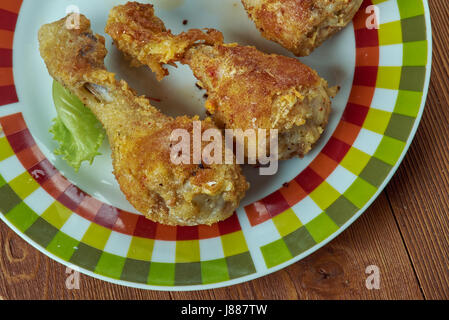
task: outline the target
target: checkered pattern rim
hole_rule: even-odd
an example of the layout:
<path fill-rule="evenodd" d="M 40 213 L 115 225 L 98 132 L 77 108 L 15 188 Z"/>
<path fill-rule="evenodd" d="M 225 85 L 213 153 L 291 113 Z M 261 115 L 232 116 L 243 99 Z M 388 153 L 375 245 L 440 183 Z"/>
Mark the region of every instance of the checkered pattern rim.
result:
<path fill-rule="evenodd" d="M 106 277 L 138 283 L 162 286 L 178 286 L 224 282 L 256 273 L 253 257 L 262 254 L 265 266 L 257 266 L 257 272 L 274 267 L 289 260 L 328 238 L 356 213 L 375 193 L 401 155 L 420 108 L 427 61 L 427 45 L 422 0 L 399 0 L 395 1 L 366 1 L 354 21 L 357 51 L 354 82 L 349 101 L 341 121 L 329 142 L 309 167 L 285 187 L 264 199 L 249 206 L 241 213 L 247 217 L 248 225 L 242 229 L 236 214 L 229 220 L 211 227 L 175 228 L 152 223 L 140 216 L 111 207 L 89 196 L 67 181 L 45 158 L 36 145 L 20 113 L 14 114 L 0 119 L 4 134 L 0 138 L 0 211 L 9 222 L 47 251 L 64 260 Z M 380 16 L 381 30 L 365 30 L 365 8 L 372 3 L 378 4 L 381 10 L 396 10 L 398 18 L 384 21 Z M 15 13 L 15 18 L 6 26 L 0 23 L 0 28 L 13 32 L 21 1 L 7 1 L 0 4 L 0 12 Z M 264 238 L 249 250 L 247 228 L 253 234 L 272 235 Z M 390 95 L 397 103 L 387 106 L 377 103 L 379 95 Z M 401 51 L 403 59 L 393 66 L 388 59 L 388 54 Z M 13 58 L 11 52 L 7 58 L 0 55 L 0 66 Z M 0 30 L 0 48 L 8 41 Z M 0 105 L 16 102 L 17 98 L 3 101 L 1 94 Z M 10 86 L 15 91 L 10 60 Z M 0 82 L 2 86 L 8 78 L 0 71 Z M 2 164 L 6 168 L 15 168 L 9 172 L 1 172 Z M 12 35 L 8 49 L 12 51 Z"/>
<path fill-rule="evenodd" d="M 8 221 L 46 251 L 63 260 L 106 277 L 156 286 L 178 286 L 216 283 L 234 279 L 255 273 L 255 269 L 238 219 L 236 215 L 225 221 L 212 226 L 182 227 L 170 227 L 154 223 L 139 215 L 121 210 L 101 202 L 87 194 L 71 183 L 48 161 L 40 150 L 28 129 L 21 113 L 15 113 L 1 118 L 0 155 L 0 211 Z M 1 30 L 0 44 L 8 48 L 8 53 L 0 56 L 1 66 L 8 66 L 8 72 L 1 73 L 1 84 L 8 84 L 8 94 L 2 92 L 0 103 L 4 105 L 18 102 L 12 75 L 12 41 L 21 1 L 8 1 L 0 3 Z"/>
<path fill-rule="evenodd" d="M 425 81 L 428 49 L 423 2 L 419 0 L 399 0 L 395 1 L 366 1 L 354 21 L 356 44 L 356 66 L 352 91 L 341 121 L 330 140 L 313 162 L 290 183 L 275 193 L 245 208 L 251 225 L 263 229 L 273 228 L 279 234 L 276 239 L 260 247 L 266 266 L 272 268 L 289 260 L 328 238 L 359 211 L 375 194 L 401 156 L 419 113 Z M 368 30 L 365 26 L 367 15 L 365 8 L 372 4 L 378 5 L 381 13 L 379 19 L 380 27 L 378 31 Z M 387 96 L 392 103 L 384 104 Z M 394 61 L 393 56 L 403 57 Z M 273 225 L 268 227 L 263 224 Z"/>
<path fill-rule="evenodd" d="M 40 160 L 34 156 L 40 153 L 35 144 L 20 144 L 11 143 L 17 135 L 12 128 L 23 121 L 13 122 L 10 118 L 21 119 L 20 113 L 0 119 L 3 131 L 0 137 L 0 210 L 9 222 L 40 246 L 61 259 L 88 270 L 110 278 L 152 285 L 173 286 L 204 284 L 221 282 L 252 274 L 255 270 L 241 227 L 236 215 L 226 221 L 211 227 L 174 228 L 155 224 L 137 215 L 120 211 L 109 206 L 97 211 L 99 216 L 111 218 L 94 218 L 89 220 L 79 213 L 79 207 L 73 199 L 83 198 L 80 194 L 72 190 L 70 183 L 64 192 L 59 188 L 62 184 L 52 182 L 53 174 L 46 178 L 49 172 L 57 172 L 46 159 Z M 131 235 L 121 232 L 129 229 L 131 225 L 135 233 Z M 55 173 L 56 177 L 62 181 L 66 181 L 59 173 Z M 156 233 L 164 233 L 164 236 L 156 237 Z M 129 219 L 132 215 L 137 219 Z"/>
<path fill-rule="evenodd" d="M 122 210 L 104 203 L 87 194 L 67 180 L 50 162 L 39 149 L 34 139 L 28 129 L 21 113 L 16 113 L 11 115 L 0 118 L 0 124 L 6 137 L 5 145 L 10 147 L 9 151 L 4 151 L 6 155 L 15 155 L 27 172 L 34 178 L 35 182 L 62 205 L 86 219 L 109 229 L 128 235 L 133 235 L 149 239 L 170 241 L 183 240 L 198 240 L 211 238 L 242 230 L 236 215 L 230 219 L 211 226 L 179 227 L 164 226 L 145 219 L 144 216 Z"/>
<path fill-rule="evenodd" d="M 22 2 L 22 0 L 17 1 L 2 0 L 0 4 L 0 106 L 18 102 L 18 99 L 14 84 L 12 64 L 12 53 L 14 32 L 18 16 Z"/>

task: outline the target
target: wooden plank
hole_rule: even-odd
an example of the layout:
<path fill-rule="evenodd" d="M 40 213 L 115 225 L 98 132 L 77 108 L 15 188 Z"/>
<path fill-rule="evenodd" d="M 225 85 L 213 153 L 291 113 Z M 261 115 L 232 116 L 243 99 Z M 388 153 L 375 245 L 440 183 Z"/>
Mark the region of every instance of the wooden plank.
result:
<path fill-rule="evenodd" d="M 360 219 L 333 241 L 323 248 L 305 259 L 285 269 L 263 278 L 238 286 L 213 290 L 213 297 L 217 299 L 364 299 L 422 299 L 423 297 L 395 221 L 384 194 L 382 194 Z M 365 270 L 368 265 L 378 265 L 380 272 L 380 290 L 368 290 L 365 285 L 366 277 Z M 172 293 L 173 299 L 206 299 L 210 298 L 210 292 Z"/>
<path fill-rule="evenodd" d="M 310 299 L 422 299 L 423 296 L 419 288 L 419 284 L 408 257 L 395 221 L 384 194 L 382 194 L 367 211 L 340 237 L 317 253 L 297 264 L 293 268 L 296 279 L 292 276 L 295 284 L 301 284 L 300 297 Z M 380 273 L 380 290 L 368 290 L 365 283 L 367 277 L 366 268 L 371 265 L 378 266 Z"/>
<path fill-rule="evenodd" d="M 445 0 L 430 0 L 434 32 L 434 55 L 433 76 L 426 110 L 416 138 L 403 164 L 387 188 L 388 196 L 394 216 L 390 210 L 386 197 L 382 195 L 375 203 L 356 223 L 330 244 L 304 260 L 272 275 L 233 287 L 189 293 L 171 293 L 146 291 L 122 287 L 81 275 L 81 290 L 66 290 L 65 283 L 67 276 L 65 267 L 41 254 L 22 240 L 0 222 L 0 299 L 179 299 L 250 299 L 381 298 L 419 298 L 440 299 L 449 297 L 448 237 L 449 233 L 449 167 L 449 108 L 448 51 L 449 37 L 447 19 L 449 12 L 449 3 Z M 364 286 L 365 276 L 364 269 L 369 263 L 378 265 L 381 272 L 381 290 L 367 290 Z M 400 236 L 405 240 L 405 248 Z"/>
<path fill-rule="evenodd" d="M 448 106 L 449 96 L 449 82 L 448 78 L 449 70 L 449 27 L 446 20 L 449 15 L 449 2 L 444 0 L 438 1 L 429 1 L 434 31 L 434 54 L 431 84 L 426 107 L 421 124 L 416 137 L 403 163 L 387 189 L 387 193 L 406 245 L 424 293 L 427 299 L 449 299 L 449 110 Z"/>
<path fill-rule="evenodd" d="M 42 254 L 24 241 L 11 230 L 2 222 L 0 222 L 0 299 L 111 299 L 115 297 L 119 297 L 131 299 L 170 299 L 169 293 L 157 292 L 131 289 L 124 287 L 112 284 L 83 275 L 80 275 L 80 290 L 68 290 L 66 287 L 66 280 L 71 275 L 66 273 L 66 267 Z"/>
<path fill-rule="evenodd" d="M 383 193 L 372 207 L 352 226 L 331 243 L 306 259 L 274 274 L 236 286 L 205 291 L 172 293 L 147 291 L 122 287 L 81 275 L 80 282 L 80 290 L 67 290 L 65 284 L 68 275 L 65 267 L 51 260 L 24 242 L 1 222 L 0 227 L 0 296 L 6 299 L 139 299 L 316 299 L 367 299 L 371 298 L 418 299 L 422 298 L 417 281 L 386 198 Z M 374 264 L 380 268 L 380 290 L 368 290 L 365 286 L 365 267 Z"/>

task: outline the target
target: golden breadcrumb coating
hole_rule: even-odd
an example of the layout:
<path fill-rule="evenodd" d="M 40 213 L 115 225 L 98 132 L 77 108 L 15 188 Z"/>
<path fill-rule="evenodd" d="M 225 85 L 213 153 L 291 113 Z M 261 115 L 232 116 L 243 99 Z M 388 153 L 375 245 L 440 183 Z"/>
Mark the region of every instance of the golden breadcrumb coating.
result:
<path fill-rule="evenodd" d="M 104 58 L 107 53 L 103 37 L 92 34 L 89 20 L 81 15 L 79 29 L 70 30 L 66 28 L 64 19 L 51 24 L 44 25 L 39 32 L 40 51 L 50 73 L 53 77 L 81 99 L 94 113 L 104 126 L 111 144 L 114 172 L 122 190 L 131 204 L 149 219 L 160 223 L 172 225 L 188 225 L 211 224 L 228 218 L 237 208 L 247 189 L 248 185 L 238 165 L 176 165 L 171 162 L 171 132 L 175 129 L 185 129 L 192 134 L 193 121 L 199 118 L 180 117 L 175 119 L 164 115 L 154 108 L 145 97 L 140 97 L 123 81 L 117 81 L 114 75 L 105 69 Z M 211 120 L 202 121 L 202 131 L 215 127 Z"/>
<path fill-rule="evenodd" d="M 362 4 L 363 0 L 241 0 L 247 11 L 249 16 L 255 23 L 257 27 L 265 38 L 277 42 L 298 56 L 308 56 L 314 49 L 318 47 L 326 40 L 346 26 L 351 21 Z"/>
<path fill-rule="evenodd" d="M 115 24 L 121 30 L 134 30 L 126 33 L 126 42 L 123 36 L 106 29 L 115 42 L 119 43 L 119 48 L 128 48 L 143 47 L 148 43 L 149 48 L 145 51 L 124 49 L 126 53 L 142 62 L 147 61 L 162 63 L 159 54 L 155 55 L 151 54 L 151 47 L 161 48 L 158 44 L 141 39 L 138 34 L 151 34 L 152 39 L 157 39 L 163 43 L 170 43 L 171 47 L 163 47 L 168 53 L 177 52 L 176 57 L 172 62 L 178 60 L 190 66 L 196 77 L 200 80 L 199 84 L 208 91 L 209 98 L 205 106 L 219 127 L 231 129 L 277 129 L 279 134 L 279 151 L 278 158 L 282 160 L 307 154 L 323 132 L 327 124 L 331 108 L 331 99 L 337 92 L 336 88 L 329 89 L 326 81 L 319 77 L 315 71 L 295 59 L 274 55 L 265 54 L 252 47 L 245 47 L 234 44 L 224 45 L 219 41 L 214 43 L 183 46 L 184 50 L 179 50 L 178 38 L 170 33 L 158 32 L 145 21 L 157 21 L 160 30 L 165 30 L 163 22 L 155 16 L 152 5 L 130 3 L 113 9 L 107 25 Z M 116 24 L 118 14 L 121 18 L 120 26 Z M 147 64 L 154 70 L 152 63 Z"/>
<path fill-rule="evenodd" d="M 315 71 L 295 59 L 281 56 L 264 54 L 253 47 L 247 47 L 235 45 L 219 45 L 214 47 L 208 46 L 199 46 L 189 50 L 183 61 L 191 67 L 195 75 L 200 81 L 200 85 L 208 91 L 209 97 L 206 103 L 206 108 L 213 117 L 218 126 L 235 129 L 278 129 L 279 160 L 283 160 L 298 156 L 302 157 L 310 151 L 314 143 L 319 139 L 327 124 L 331 109 L 331 102 L 330 98 L 336 94 L 336 89 L 329 89 L 326 81 L 319 77 Z"/>
<path fill-rule="evenodd" d="M 125 5 L 117 6 L 110 11 L 109 18 L 105 30 L 114 40 L 119 50 L 125 53 L 126 57 L 130 58 L 133 66 L 148 65 L 156 74 L 159 81 L 168 74 L 167 70 L 162 67 L 163 64 L 171 64 L 179 60 L 188 48 L 196 44 L 201 43 L 213 44 L 223 42 L 223 37 L 221 33 L 212 29 L 206 29 L 205 32 L 197 29 L 193 29 L 175 36 L 170 31 L 166 29 L 164 24 L 159 18 L 154 15 L 154 9 L 152 5 L 148 4 L 142 4 L 135 2 L 130 2 Z"/>

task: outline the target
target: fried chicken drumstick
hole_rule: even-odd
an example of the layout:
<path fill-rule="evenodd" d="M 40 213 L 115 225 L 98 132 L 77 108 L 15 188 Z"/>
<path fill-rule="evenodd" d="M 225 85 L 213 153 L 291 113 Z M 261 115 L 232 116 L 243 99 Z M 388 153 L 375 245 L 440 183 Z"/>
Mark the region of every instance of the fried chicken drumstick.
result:
<path fill-rule="evenodd" d="M 173 35 L 170 31 L 166 29 L 164 24 L 159 18 L 154 15 L 154 9 L 152 5 L 143 5 L 136 3 L 128 3 L 127 5 L 114 8 L 110 13 L 109 22 L 106 28 L 107 33 L 111 35 L 115 39 L 121 38 L 116 44 L 130 61 L 133 66 L 147 65 L 156 73 L 158 80 L 162 80 L 168 73 L 163 64 L 171 64 L 180 60 L 186 51 L 193 46 L 200 43 L 208 44 L 223 43 L 223 37 L 221 33 L 213 29 L 206 29 L 206 32 L 196 29 L 192 29 L 178 35 Z"/>
<path fill-rule="evenodd" d="M 105 127 L 112 149 L 114 172 L 122 190 L 131 204 L 149 219 L 158 222 L 171 225 L 188 225 L 211 224 L 229 217 L 238 206 L 248 187 L 239 165 L 176 165 L 171 162 L 170 153 L 170 136 L 173 129 L 185 129 L 191 133 L 194 119 L 186 117 L 172 118 L 164 115 L 153 107 L 146 98 L 140 97 L 123 81 L 116 81 L 114 74 L 108 72 L 104 65 L 104 59 L 107 53 L 104 37 L 92 34 L 89 20 L 81 15 L 79 29 L 70 30 L 66 28 L 65 19 L 43 26 L 39 32 L 40 51 L 50 74 L 84 102 L 93 112 Z M 209 118 L 202 122 L 202 130 L 215 127 Z"/>
<path fill-rule="evenodd" d="M 153 5 L 132 2 L 116 7 L 111 10 L 105 31 L 112 37 L 118 48 L 141 63 L 147 64 L 156 74 L 165 62 L 159 58 L 161 51 L 169 53 L 172 58 L 170 62 L 180 61 L 190 66 L 202 87 L 208 91 L 208 99 L 206 107 L 218 126 L 230 129 L 277 129 L 279 137 L 278 144 L 278 159 L 283 160 L 298 156 L 302 157 L 309 152 L 326 127 L 331 109 L 331 97 L 335 96 L 337 88 L 328 88 L 327 82 L 318 76 L 316 72 L 296 59 L 275 55 L 264 54 L 253 47 L 247 47 L 234 44 L 222 44 L 222 37 L 217 36 L 217 31 L 207 30 L 208 34 L 215 34 L 214 40 L 207 43 L 199 43 L 185 40 L 190 31 L 183 34 L 183 40 L 167 31 L 162 21 L 154 15 Z M 176 43 L 186 41 L 190 44 L 181 46 Z M 157 24 L 158 28 L 150 27 Z M 156 55 L 150 52 L 158 51 Z"/>
<path fill-rule="evenodd" d="M 363 0 L 241 0 L 250 18 L 255 22 L 256 26 L 261 32 L 264 37 L 280 44 L 284 47 L 298 56 L 307 56 L 316 48 L 320 46 L 323 42 L 349 24 L 362 4 Z"/>

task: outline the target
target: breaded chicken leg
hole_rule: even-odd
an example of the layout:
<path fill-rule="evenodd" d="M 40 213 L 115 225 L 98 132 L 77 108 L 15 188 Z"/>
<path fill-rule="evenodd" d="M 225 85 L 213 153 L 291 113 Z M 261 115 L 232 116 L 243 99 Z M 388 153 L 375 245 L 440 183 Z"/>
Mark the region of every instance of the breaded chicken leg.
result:
<path fill-rule="evenodd" d="M 170 136 L 174 129 L 185 129 L 192 134 L 193 122 L 197 118 L 180 117 L 175 119 L 164 115 L 153 107 L 146 98 L 140 97 L 123 81 L 116 81 L 114 74 L 108 72 L 104 65 L 104 59 L 107 53 L 104 37 L 92 34 L 89 20 L 81 15 L 79 29 L 70 30 L 66 28 L 65 19 L 43 26 L 39 32 L 40 51 L 50 73 L 53 77 L 81 99 L 94 113 L 104 126 L 111 144 L 114 172 L 122 190 L 131 204 L 149 219 L 160 223 L 172 225 L 188 225 L 211 224 L 229 217 L 234 212 L 248 187 L 247 183 L 238 165 L 175 165 L 171 160 L 171 145 Z M 215 127 L 210 119 L 202 121 L 202 131 Z"/>
<path fill-rule="evenodd" d="M 255 22 L 256 26 L 261 32 L 264 37 L 278 43 L 298 56 L 307 56 L 316 48 L 320 46 L 323 42 L 349 24 L 362 4 L 363 0 L 242 0 L 243 5 L 247 11 L 250 18 Z"/>
<path fill-rule="evenodd" d="M 213 29 L 206 29 L 205 32 L 197 29 L 193 29 L 178 35 L 173 35 L 170 31 L 166 29 L 164 24 L 159 18 L 154 15 L 154 9 L 152 5 L 146 5 L 135 2 L 131 2 L 123 6 L 119 6 L 111 10 L 107 26 L 105 31 L 114 39 L 121 39 L 116 44 L 119 50 L 125 53 L 125 56 L 130 59 L 133 66 L 147 65 L 156 73 L 158 80 L 162 80 L 168 74 L 167 70 L 163 68 L 163 64 L 172 64 L 177 61 L 179 61 L 188 49 L 198 43 L 213 44 L 223 42 L 223 37 L 221 33 Z"/>
<path fill-rule="evenodd" d="M 240 129 L 244 131 L 248 129 L 277 129 L 279 136 L 278 147 L 278 159 L 282 160 L 307 154 L 326 128 L 331 108 L 331 98 L 337 93 L 335 88 L 329 89 L 326 81 L 318 76 L 315 71 L 295 59 L 274 55 L 265 54 L 252 47 L 246 47 L 233 44 L 223 44 L 219 41 L 207 44 L 194 43 L 183 47 L 185 52 L 179 51 L 178 37 L 168 32 L 159 32 L 156 28 L 151 28 L 143 21 L 158 21 L 161 30 L 166 30 L 161 20 L 155 17 L 152 5 L 133 2 L 113 8 L 108 19 L 106 30 L 120 49 L 128 55 L 149 66 L 155 73 L 164 62 L 159 56 L 151 54 L 151 48 L 161 48 L 161 46 L 151 41 L 144 41 L 139 35 L 144 34 L 150 39 L 157 39 L 162 44 L 170 43 L 172 47 L 163 47 L 169 53 L 176 51 L 176 58 L 170 62 L 179 61 L 190 66 L 199 81 L 199 85 L 207 90 L 209 96 L 206 106 L 218 126 L 230 129 Z M 145 63 L 149 60 L 156 63 L 156 67 L 151 63 Z"/>
<path fill-rule="evenodd" d="M 205 106 L 218 126 L 233 129 L 278 129 L 278 159 L 283 160 L 306 155 L 323 133 L 327 125 L 331 109 L 331 98 L 337 93 L 335 88 L 329 89 L 326 81 L 319 77 L 315 71 L 295 59 L 274 55 L 267 55 L 254 48 L 235 45 L 228 45 L 206 46 L 202 45 L 189 50 L 182 62 L 188 64 L 193 71 L 201 86 L 207 90 L 209 96 Z"/>

